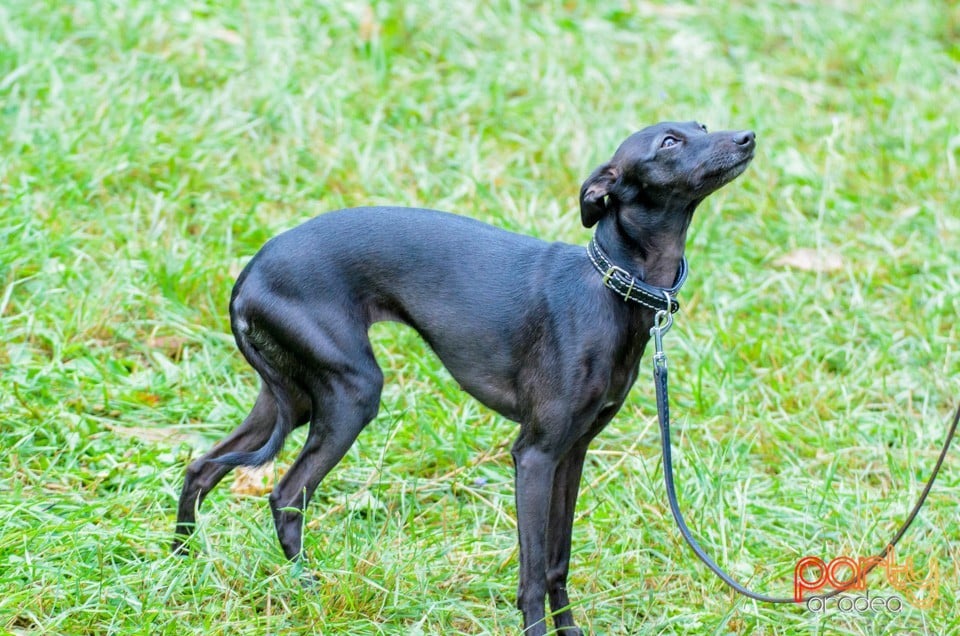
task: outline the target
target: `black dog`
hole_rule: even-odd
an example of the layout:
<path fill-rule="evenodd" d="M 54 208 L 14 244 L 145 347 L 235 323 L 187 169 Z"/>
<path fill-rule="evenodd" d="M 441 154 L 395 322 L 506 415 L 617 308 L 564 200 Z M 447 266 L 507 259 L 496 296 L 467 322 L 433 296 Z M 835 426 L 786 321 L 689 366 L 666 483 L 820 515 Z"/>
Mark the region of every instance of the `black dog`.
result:
<path fill-rule="evenodd" d="M 616 415 L 634 382 L 656 310 L 676 305 L 656 290 L 675 291 L 685 275 L 684 240 L 694 210 L 705 197 L 741 174 L 754 155 L 754 133 L 747 131 L 710 133 L 694 123 L 658 123 L 627 138 L 610 161 L 588 177 L 579 194 L 582 223 L 597 230 L 589 248 L 541 241 L 447 213 L 422 209 L 360 208 L 327 213 L 270 240 L 239 275 L 230 304 L 231 325 L 238 347 L 263 380 L 253 411 L 236 430 L 188 468 L 179 504 L 176 549 L 180 550 L 195 526 L 195 510 L 209 491 L 236 465 L 260 465 L 277 455 L 291 429 L 310 422 L 304 449 L 269 497 L 281 546 L 288 559 L 300 556 L 302 544 L 302 511 L 320 482 L 378 412 L 383 377 L 368 339 L 368 328 L 376 321 L 397 320 L 418 330 L 463 388 L 484 404 L 521 425 L 513 450 L 520 556 L 518 604 L 528 635 L 546 634 L 544 598 L 548 595 L 556 628 L 577 635 L 566 590 L 572 523 L 584 459 L 590 441 Z"/>

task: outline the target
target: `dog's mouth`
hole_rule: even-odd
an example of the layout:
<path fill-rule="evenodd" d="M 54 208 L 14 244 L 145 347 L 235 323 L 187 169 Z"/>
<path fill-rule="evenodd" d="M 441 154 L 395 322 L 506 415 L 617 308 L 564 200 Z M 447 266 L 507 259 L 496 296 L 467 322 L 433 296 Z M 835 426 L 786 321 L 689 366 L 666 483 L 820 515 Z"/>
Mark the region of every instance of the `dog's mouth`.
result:
<path fill-rule="evenodd" d="M 735 179 L 744 172 L 747 167 L 754 157 L 754 152 L 752 148 L 748 152 L 732 164 L 728 164 L 705 172 L 702 179 L 704 186 L 713 190 L 719 188 Z"/>
<path fill-rule="evenodd" d="M 753 158 L 754 154 L 752 150 L 739 161 L 721 173 L 729 178 L 727 180 L 731 180 L 742 174 Z"/>

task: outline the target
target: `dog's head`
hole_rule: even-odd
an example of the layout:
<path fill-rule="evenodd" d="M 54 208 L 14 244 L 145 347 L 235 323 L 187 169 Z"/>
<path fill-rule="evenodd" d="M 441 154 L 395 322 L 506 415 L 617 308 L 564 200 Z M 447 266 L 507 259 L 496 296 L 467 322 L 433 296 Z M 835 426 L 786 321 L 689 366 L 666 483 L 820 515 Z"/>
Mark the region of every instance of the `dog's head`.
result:
<path fill-rule="evenodd" d="M 580 194 L 581 219 L 585 227 L 591 227 L 609 212 L 616 212 L 625 206 L 688 208 L 697 204 L 710 194 L 739 176 L 754 156 L 755 138 L 753 131 L 728 131 L 708 133 L 706 127 L 696 122 L 663 122 L 634 133 L 622 143 L 610 161 L 596 169 L 583 184 Z"/>

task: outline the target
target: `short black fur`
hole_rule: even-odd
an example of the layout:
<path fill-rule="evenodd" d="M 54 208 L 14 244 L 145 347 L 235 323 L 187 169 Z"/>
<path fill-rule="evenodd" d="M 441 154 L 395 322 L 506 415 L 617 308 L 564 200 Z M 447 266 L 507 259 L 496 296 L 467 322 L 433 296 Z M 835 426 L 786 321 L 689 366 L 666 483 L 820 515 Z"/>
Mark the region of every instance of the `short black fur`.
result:
<path fill-rule="evenodd" d="M 261 391 L 250 414 L 236 430 L 188 467 L 179 503 L 175 549 L 181 552 L 196 523 L 196 509 L 210 490 L 236 465 L 259 465 L 275 456 L 294 427 L 310 422 L 304 449 L 269 497 L 282 550 L 291 560 L 302 555 L 302 511 L 316 488 L 378 411 L 383 378 L 367 336 L 370 324 L 388 319 L 410 325 L 422 335 L 461 386 L 484 404 L 521 425 L 513 450 L 520 554 L 519 605 L 528 635 L 546 634 L 545 597 L 549 597 L 555 626 L 565 634 L 578 634 L 566 590 L 573 516 L 585 454 L 592 439 L 616 415 L 634 382 L 653 319 L 653 311 L 622 299 L 606 287 L 581 246 L 545 242 L 441 211 L 379 207 L 331 211 L 270 240 L 239 275 L 230 304 L 231 326 L 240 351 L 262 378 Z M 580 190 L 581 219 L 613 262 L 651 285 L 670 288 L 683 255 L 687 230 L 696 206 L 712 192 L 737 177 L 753 157 L 755 141 L 750 131 L 708 133 L 696 122 L 656 124 L 629 137 L 609 161 L 591 174 Z"/>

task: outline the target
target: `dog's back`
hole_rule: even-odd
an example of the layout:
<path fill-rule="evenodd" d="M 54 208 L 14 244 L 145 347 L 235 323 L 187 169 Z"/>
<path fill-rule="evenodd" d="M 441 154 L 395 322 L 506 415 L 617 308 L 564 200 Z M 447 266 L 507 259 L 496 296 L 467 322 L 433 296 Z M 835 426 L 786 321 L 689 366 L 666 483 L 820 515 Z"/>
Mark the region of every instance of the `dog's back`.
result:
<path fill-rule="evenodd" d="M 289 325 L 310 321 L 328 338 L 327 359 L 350 358 L 352 354 L 340 340 L 339 326 L 350 323 L 349 333 L 364 332 L 374 322 L 386 320 L 407 324 L 419 332 L 467 392 L 497 411 L 516 418 L 515 382 L 517 361 L 523 358 L 516 349 L 535 346 L 537 329 L 557 308 L 544 308 L 542 303 L 582 302 L 570 281 L 580 281 L 588 264 L 582 247 L 544 241 L 500 229 L 462 216 L 428 209 L 373 207 L 340 210 L 324 214 L 272 239 L 250 262 L 237 280 L 231 302 L 231 320 L 241 351 L 249 351 L 250 340 L 262 354 L 286 359 L 286 349 L 302 350 L 294 332 L 285 340 Z M 275 312 L 276 298 L 297 297 L 295 316 L 288 307 L 281 313 Z"/>

